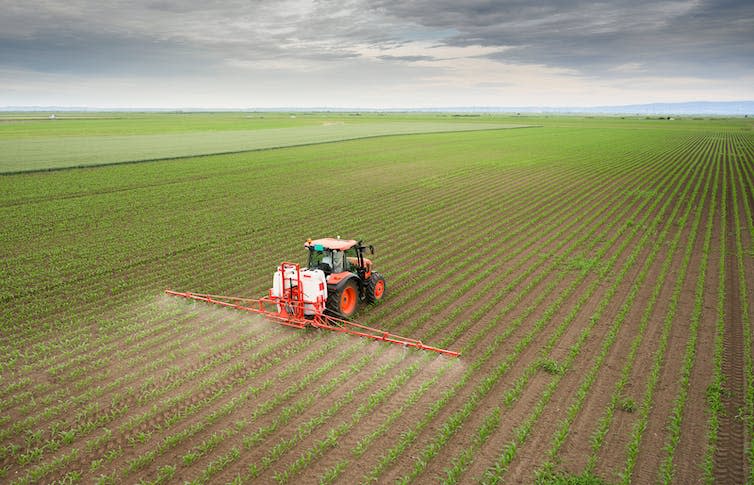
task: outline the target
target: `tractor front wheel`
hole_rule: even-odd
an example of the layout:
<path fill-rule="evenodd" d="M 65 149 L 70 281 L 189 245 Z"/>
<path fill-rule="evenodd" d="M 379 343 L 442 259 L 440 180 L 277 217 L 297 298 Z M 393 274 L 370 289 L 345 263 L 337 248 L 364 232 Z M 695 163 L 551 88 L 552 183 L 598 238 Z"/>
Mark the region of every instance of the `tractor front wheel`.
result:
<path fill-rule="evenodd" d="M 358 287 L 355 281 L 352 280 L 345 284 L 343 288 L 330 295 L 328 306 L 338 313 L 344 318 L 350 318 L 358 310 L 359 302 L 359 294 Z"/>
<path fill-rule="evenodd" d="M 383 296 L 386 289 L 386 283 L 384 277 L 378 273 L 373 272 L 367 284 L 366 299 L 368 303 L 373 303 L 382 299 Z"/>

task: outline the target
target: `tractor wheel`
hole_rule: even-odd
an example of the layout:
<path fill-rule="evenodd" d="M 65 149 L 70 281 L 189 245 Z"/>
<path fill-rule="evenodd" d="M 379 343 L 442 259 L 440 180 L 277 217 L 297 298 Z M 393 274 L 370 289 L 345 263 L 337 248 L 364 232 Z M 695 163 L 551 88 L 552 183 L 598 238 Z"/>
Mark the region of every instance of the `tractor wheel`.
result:
<path fill-rule="evenodd" d="M 386 289 L 386 283 L 384 278 L 379 273 L 373 272 L 367 284 L 366 298 L 367 302 L 372 303 L 381 300 L 383 296 Z"/>
<path fill-rule="evenodd" d="M 339 291 L 333 292 L 328 299 L 329 307 L 336 312 L 343 318 L 349 318 L 358 310 L 359 302 L 359 294 L 358 287 L 355 281 L 352 280 L 346 283 L 344 287 Z"/>

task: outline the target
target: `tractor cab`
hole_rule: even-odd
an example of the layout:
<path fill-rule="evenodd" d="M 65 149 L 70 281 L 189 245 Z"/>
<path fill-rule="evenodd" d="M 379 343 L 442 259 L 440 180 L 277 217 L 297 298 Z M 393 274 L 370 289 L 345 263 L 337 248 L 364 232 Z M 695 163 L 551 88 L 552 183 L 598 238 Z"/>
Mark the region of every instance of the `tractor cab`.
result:
<path fill-rule="evenodd" d="M 344 252 L 340 250 L 335 250 L 320 245 L 309 247 L 309 252 L 308 269 L 320 269 L 328 276 L 334 273 L 339 273 L 346 270 L 346 266 L 344 263 Z"/>
<path fill-rule="evenodd" d="M 327 308 L 334 313 L 347 318 L 356 312 L 360 301 L 374 302 L 382 298 L 385 288 L 385 280 L 380 274 L 372 271 L 372 261 L 364 256 L 365 251 L 369 250 L 370 254 L 374 254 L 373 246 L 364 246 L 361 241 L 332 238 L 315 239 L 308 239 L 304 245 L 309 251 L 307 269 L 312 270 L 320 270 L 325 274 L 327 281 Z"/>
<path fill-rule="evenodd" d="M 321 269 L 327 276 L 344 272 L 358 273 L 361 269 L 367 273 L 371 273 L 372 261 L 364 257 L 364 250 L 369 249 L 372 255 L 375 249 L 371 246 L 367 247 L 354 240 L 346 240 L 327 238 L 326 239 L 308 240 L 305 244 L 309 251 L 308 269 Z"/>

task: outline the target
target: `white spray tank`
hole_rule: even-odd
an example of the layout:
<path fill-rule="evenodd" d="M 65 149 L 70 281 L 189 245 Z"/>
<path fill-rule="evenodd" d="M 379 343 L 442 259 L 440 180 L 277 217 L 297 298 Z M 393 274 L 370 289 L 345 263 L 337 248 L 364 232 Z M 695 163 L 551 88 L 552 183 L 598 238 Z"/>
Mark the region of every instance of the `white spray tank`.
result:
<path fill-rule="evenodd" d="M 318 269 L 299 269 L 297 265 L 278 266 L 273 278 L 273 285 L 271 289 L 271 296 L 276 297 L 280 297 L 290 294 L 290 288 L 297 288 L 300 280 L 303 292 L 304 310 L 304 315 L 308 316 L 312 316 L 316 314 L 321 314 L 324 310 L 327 299 L 327 290 L 326 277 L 323 271 Z M 277 308 L 282 312 L 284 308 Z"/>

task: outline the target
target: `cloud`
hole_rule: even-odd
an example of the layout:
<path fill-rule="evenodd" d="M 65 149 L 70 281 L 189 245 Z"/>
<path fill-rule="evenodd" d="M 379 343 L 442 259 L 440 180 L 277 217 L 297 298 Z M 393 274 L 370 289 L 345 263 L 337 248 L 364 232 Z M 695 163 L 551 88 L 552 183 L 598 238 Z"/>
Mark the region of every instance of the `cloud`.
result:
<path fill-rule="evenodd" d="M 387 60 L 394 60 L 406 62 L 429 62 L 455 60 L 486 57 L 504 51 L 505 47 L 496 47 L 475 45 L 459 46 L 453 46 L 423 41 L 411 41 L 396 45 L 355 45 L 352 49 L 354 53 L 363 58 Z"/>
<path fill-rule="evenodd" d="M 372 106 L 376 103 L 391 106 L 390 98 L 410 106 L 422 103 L 499 104 L 546 100 L 551 104 L 641 102 L 641 97 L 669 96 L 677 85 L 685 95 L 698 97 L 726 95 L 730 98 L 754 98 L 754 89 L 743 82 L 754 77 L 754 5 L 749 1 L 552 1 L 535 4 L 527 1 L 447 0 L 229 0 L 136 0 L 129 2 L 5 0 L 0 18 L 0 68 L 15 86 L 22 86 L 24 78 L 49 76 L 64 84 L 87 78 L 90 95 L 105 99 L 123 79 L 144 99 L 178 99 L 177 87 L 187 93 L 184 105 L 197 105 L 191 101 L 212 99 L 207 84 L 216 88 L 217 105 L 240 102 L 291 106 L 290 99 L 316 106 L 342 104 Z M 0 104 L 15 102 L 27 89 L 0 92 Z M 171 96 L 160 98 L 159 85 L 171 86 Z M 37 97 L 47 94 L 38 83 Z"/>
<path fill-rule="evenodd" d="M 408 62 L 412 63 L 421 62 L 430 62 L 435 60 L 434 56 L 422 55 L 406 55 L 402 56 L 392 55 L 380 55 L 375 58 L 385 61 L 389 61 Z"/>
<path fill-rule="evenodd" d="M 539 64 L 578 70 L 585 74 L 599 74 L 613 67 L 633 63 L 641 63 L 657 73 L 711 75 L 710 66 L 717 66 L 723 70 L 751 71 L 754 53 L 754 4 L 749 2 L 653 1 L 566 2 L 552 1 L 546 4 L 521 1 L 492 2 L 488 1 L 459 2 L 447 0 L 425 0 L 404 2 L 381 0 L 376 8 L 425 27 L 439 29 L 452 27 L 458 34 L 443 40 L 448 44 L 459 46 L 473 45 L 514 47 L 492 57 L 509 62 Z"/>
<path fill-rule="evenodd" d="M 608 70 L 620 73 L 641 73 L 646 72 L 647 69 L 645 68 L 644 64 L 637 62 L 629 62 L 612 67 Z"/>

